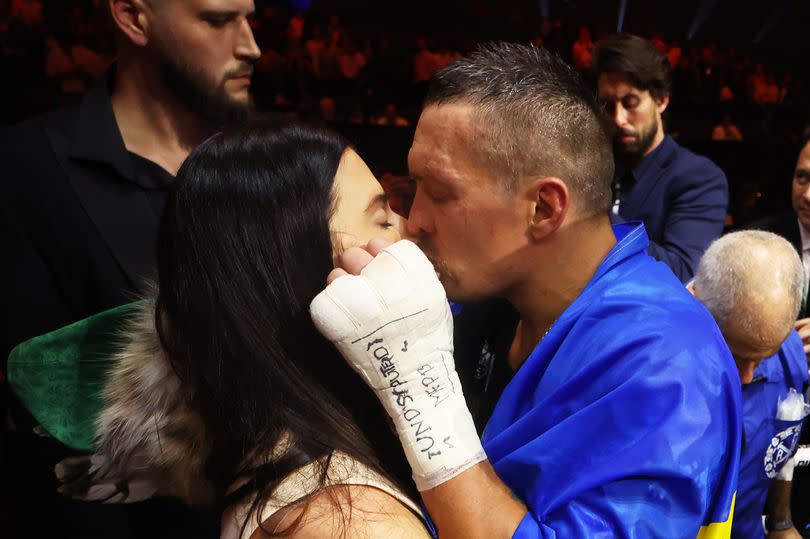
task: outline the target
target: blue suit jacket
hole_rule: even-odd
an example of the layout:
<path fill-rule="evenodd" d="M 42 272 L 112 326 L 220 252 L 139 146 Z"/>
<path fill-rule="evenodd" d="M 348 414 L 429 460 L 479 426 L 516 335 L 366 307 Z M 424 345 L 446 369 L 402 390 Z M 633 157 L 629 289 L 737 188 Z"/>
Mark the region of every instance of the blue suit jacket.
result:
<path fill-rule="evenodd" d="M 623 187 L 620 197 L 619 215 L 622 221 L 641 220 L 644 224 L 650 239 L 649 254 L 668 265 L 682 282 L 687 282 L 693 276 L 702 255 L 710 243 L 722 234 L 728 206 L 728 189 L 726 176 L 720 168 L 709 159 L 695 154 L 679 145 L 668 134 L 659 146 L 633 169 L 636 184 L 628 189 Z"/>

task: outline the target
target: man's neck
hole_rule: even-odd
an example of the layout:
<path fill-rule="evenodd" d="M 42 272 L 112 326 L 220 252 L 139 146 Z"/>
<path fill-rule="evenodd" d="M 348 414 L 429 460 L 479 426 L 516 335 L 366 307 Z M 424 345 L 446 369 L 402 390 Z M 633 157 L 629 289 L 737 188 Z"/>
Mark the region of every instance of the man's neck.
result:
<path fill-rule="evenodd" d="M 155 162 L 174 175 L 192 149 L 214 131 L 204 125 L 201 119 L 175 98 L 162 82 L 154 69 L 139 61 L 130 62 L 118 61 L 111 100 L 114 115 L 127 150 Z"/>
<path fill-rule="evenodd" d="M 554 238 L 549 240 L 547 253 L 553 253 L 554 258 L 538 263 L 536 271 L 525 281 L 507 292 L 506 297 L 520 313 L 521 320 L 509 353 L 509 362 L 513 370 L 517 370 L 559 317 L 578 296 L 590 281 L 601 263 L 617 242 L 608 217 L 600 215 L 567 225 L 556 232 Z"/>

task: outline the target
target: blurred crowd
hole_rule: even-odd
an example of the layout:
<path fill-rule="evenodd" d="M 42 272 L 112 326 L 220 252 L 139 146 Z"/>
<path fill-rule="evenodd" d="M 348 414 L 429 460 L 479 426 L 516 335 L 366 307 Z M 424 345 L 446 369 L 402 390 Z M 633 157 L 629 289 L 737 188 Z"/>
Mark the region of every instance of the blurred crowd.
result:
<path fill-rule="evenodd" d="M 413 33 L 380 31 L 371 20 L 344 25 L 340 17 L 311 8 L 307 13 L 259 2 L 252 24 L 262 55 L 255 68 L 254 93 L 259 109 L 287 112 L 304 119 L 346 123 L 403 126 L 414 124 L 429 75 L 473 48 L 477 39 L 454 32 Z M 795 143 L 810 116 L 799 104 L 808 102 L 810 87 L 807 76 L 784 58 L 761 55 L 755 51 L 709 43 L 687 43 L 658 34 L 649 37 L 668 58 L 673 70 L 672 103 L 666 119 L 671 133 L 692 140 L 763 140 Z M 42 0 L 5 0 L 0 6 L 9 16 L 0 18 L 0 41 L 6 73 L 14 73 L 1 91 L 7 96 L 0 120 L 6 123 L 77 100 L 92 82 L 103 74 L 113 60 L 113 43 L 98 0 L 43 4 Z M 587 74 L 594 44 L 605 32 L 594 35 L 588 27 L 567 24 L 563 19 L 528 17 L 539 21 L 531 32 L 517 31 L 522 39 L 547 47 Z M 492 28 L 508 26 L 492 20 Z"/>

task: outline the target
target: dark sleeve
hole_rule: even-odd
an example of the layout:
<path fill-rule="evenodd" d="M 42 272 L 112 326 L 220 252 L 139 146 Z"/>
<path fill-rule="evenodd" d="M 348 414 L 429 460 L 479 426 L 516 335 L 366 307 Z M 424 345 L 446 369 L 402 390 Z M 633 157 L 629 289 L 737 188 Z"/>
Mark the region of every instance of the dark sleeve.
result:
<path fill-rule="evenodd" d="M 47 246 L 35 240 L 37 233 L 32 228 L 41 224 L 45 217 L 39 204 L 40 200 L 50 195 L 54 191 L 45 189 L 37 179 L 47 173 L 46 142 L 40 134 L 39 125 L 32 120 L 21 125 L 0 129 L 0 160 L 4 165 L 4 173 L 0 178 L 0 227 L 6 256 L 2 268 L 2 299 L 6 309 L 6 317 L 0 333 L 0 365 L 4 368 L 9 352 L 16 344 L 73 320 L 69 303 L 57 279 L 46 251 Z"/>
<path fill-rule="evenodd" d="M 662 241 L 657 243 L 650 240 L 649 254 L 658 260 L 667 264 L 683 283 L 692 278 L 701 257 L 711 242 L 722 234 L 728 207 L 728 187 L 726 177 L 722 170 L 706 158 L 698 158 L 695 164 L 680 172 L 671 184 L 670 199 Z"/>
<path fill-rule="evenodd" d="M 4 208 L 1 215 L 3 235 L 7 256 L 3 271 L 4 302 L 7 312 L 2 331 L 2 363 L 3 369 L 10 351 L 16 344 L 63 324 L 65 320 L 71 320 L 70 310 L 45 260 L 28 236 L 22 224 Z"/>

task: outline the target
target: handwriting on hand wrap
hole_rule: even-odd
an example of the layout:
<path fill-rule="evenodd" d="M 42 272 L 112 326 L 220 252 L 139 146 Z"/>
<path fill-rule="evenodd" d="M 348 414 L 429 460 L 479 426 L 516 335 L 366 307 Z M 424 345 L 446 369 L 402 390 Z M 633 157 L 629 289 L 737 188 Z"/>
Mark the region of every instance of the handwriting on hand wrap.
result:
<path fill-rule="evenodd" d="M 396 405 L 402 410 L 402 416 L 407 422 L 415 439 L 415 444 L 420 451 L 427 454 L 429 459 L 441 455 L 441 450 L 433 450 L 435 443 L 434 437 L 429 434 L 432 430 L 431 426 L 427 425 L 422 417 L 422 412 L 415 407 L 414 397 L 409 392 L 407 380 L 400 380 L 400 373 L 388 348 L 383 338 L 379 337 L 367 343 L 367 349 L 379 363 L 379 371 L 388 382 L 389 387 L 396 398 Z M 422 385 L 426 388 L 424 375 L 420 372 L 423 377 Z M 427 389 L 427 395 L 432 396 Z M 438 389 L 435 393 L 439 393 Z"/>
<path fill-rule="evenodd" d="M 432 373 L 435 367 L 430 364 L 421 365 L 417 370 L 422 377 L 421 384 L 425 389 L 425 393 L 430 397 L 434 399 L 434 408 L 443 402 L 448 396 L 447 386 L 441 383 L 433 374 L 439 375 L 441 373 Z"/>

